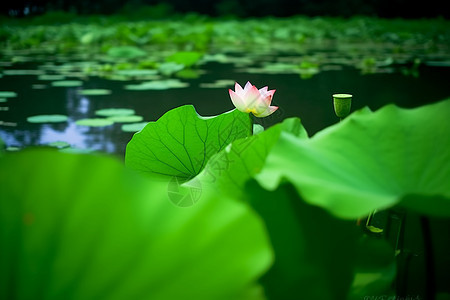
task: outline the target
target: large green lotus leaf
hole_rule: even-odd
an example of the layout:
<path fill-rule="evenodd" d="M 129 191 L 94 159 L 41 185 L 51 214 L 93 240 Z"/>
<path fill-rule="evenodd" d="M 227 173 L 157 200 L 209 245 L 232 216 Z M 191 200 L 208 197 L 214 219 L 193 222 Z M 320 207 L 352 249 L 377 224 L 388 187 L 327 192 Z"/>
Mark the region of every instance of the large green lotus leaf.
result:
<path fill-rule="evenodd" d="M 239 138 L 245 137 L 250 135 L 251 124 L 248 114 L 235 110 L 212 117 L 201 117 L 190 104 L 173 109 L 168 112 L 155 122 L 151 122 L 142 130 L 134 135 L 132 139 L 128 144 L 126 150 L 125 162 L 127 166 L 138 171 L 154 175 L 165 175 L 182 179 L 190 179 L 197 175 L 203 168 L 211 156 L 221 151 L 231 142 Z"/>
<path fill-rule="evenodd" d="M 323 209 L 306 203 L 298 195 L 294 187 L 290 184 L 280 185 L 276 191 L 269 191 L 262 188 L 253 180 L 246 184 L 246 190 L 250 204 L 262 217 L 268 230 L 275 254 L 275 260 L 271 269 L 259 280 L 264 287 L 268 299 L 320 299 L 327 300 L 334 299 L 338 300 L 345 299 L 352 283 L 357 241 L 357 227 L 354 221 L 348 221 L 336 218 Z"/>
<path fill-rule="evenodd" d="M 290 118 L 283 121 L 283 122 L 252 136 L 233 141 L 230 146 L 211 157 L 202 172 L 196 177 L 193 180 L 202 182 L 202 186 L 206 188 L 218 189 L 222 193 L 235 197 L 239 197 L 243 196 L 243 190 L 245 182 L 256 174 L 261 171 L 267 156 L 273 146 L 277 141 L 280 136 L 281 132 L 287 132 L 303 138 L 307 138 L 307 134 L 298 118 Z M 254 132 L 259 127 L 254 126 Z"/>
<path fill-rule="evenodd" d="M 337 216 L 348 218 L 355 218 L 366 215 L 374 209 L 385 208 L 398 204 L 432 215 L 450 216 L 450 124 L 447 119 L 450 108 L 450 99 L 438 103 L 414 109 L 402 109 L 390 104 L 374 113 L 361 112 L 352 114 L 342 122 L 319 133 L 310 139 L 299 139 L 292 135 L 283 133 L 267 159 L 263 170 L 257 176 L 259 182 L 268 189 L 275 189 L 283 178 L 293 183 L 304 199 L 310 203 L 324 207 Z"/>
<path fill-rule="evenodd" d="M 261 299 L 261 289 L 254 283 L 268 267 L 272 258 L 271 248 L 259 217 L 243 203 L 221 197 L 217 193 L 211 194 L 190 208 L 175 207 L 167 198 L 167 183 L 151 181 L 123 168 L 123 164 L 109 157 L 61 153 L 47 149 L 35 149 L 3 156 L 0 160 L 0 281 L 0 299 L 168 299 Z"/>

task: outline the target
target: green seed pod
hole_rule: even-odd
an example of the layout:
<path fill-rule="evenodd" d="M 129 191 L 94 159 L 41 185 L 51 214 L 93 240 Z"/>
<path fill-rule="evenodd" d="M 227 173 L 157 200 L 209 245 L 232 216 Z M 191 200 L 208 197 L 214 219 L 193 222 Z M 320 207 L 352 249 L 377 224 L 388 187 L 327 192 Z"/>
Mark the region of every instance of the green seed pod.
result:
<path fill-rule="evenodd" d="M 342 119 L 349 115 L 351 109 L 351 105 L 352 95 L 350 94 L 334 94 L 333 97 L 334 109 L 337 116 Z"/>

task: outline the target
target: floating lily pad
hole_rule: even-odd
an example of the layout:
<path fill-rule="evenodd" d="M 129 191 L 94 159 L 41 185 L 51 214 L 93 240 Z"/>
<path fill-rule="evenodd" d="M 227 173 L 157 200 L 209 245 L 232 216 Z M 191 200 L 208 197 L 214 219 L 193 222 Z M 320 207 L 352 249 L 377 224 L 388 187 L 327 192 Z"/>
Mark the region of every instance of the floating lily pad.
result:
<path fill-rule="evenodd" d="M 158 68 L 159 71 L 164 75 L 169 76 L 175 73 L 184 69 L 185 67 L 185 65 L 176 63 L 174 62 L 169 62 L 165 63 L 162 63 Z"/>
<path fill-rule="evenodd" d="M 229 87 L 234 85 L 235 81 L 234 80 L 230 80 L 225 79 L 221 80 L 216 80 L 215 82 L 211 83 L 202 83 L 199 85 L 201 89 L 202 88 L 224 88 Z"/>
<path fill-rule="evenodd" d="M 16 127 L 17 125 L 17 123 L 11 122 L 5 122 L 0 120 L 0 124 L 1 126 Z"/>
<path fill-rule="evenodd" d="M 175 88 L 183 88 L 189 86 L 189 84 L 184 82 L 182 82 L 176 79 L 169 79 L 167 80 L 160 80 L 154 81 L 144 82 L 140 84 L 132 85 L 126 85 L 125 88 L 127 90 L 163 90 Z"/>
<path fill-rule="evenodd" d="M 114 58 L 128 58 L 128 59 L 140 57 L 147 55 L 147 52 L 144 51 L 136 47 L 130 46 L 120 46 L 118 47 L 113 47 L 108 50 L 107 55 Z"/>
<path fill-rule="evenodd" d="M 65 78 L 65 76 L 63 75 L 56 75 L 45 74 L 38 76 L 38 80 L 44 80 L 51 81 L 64 80 Z"/>
<path fill-rule="evenodd" d="M 194 65 L 202 58 L 203 54 L 199 52 L 187 51 L 180 51 L 182 52 L 177 52 L 167 57 L 166 60 L 168 62 L 173 62 L 177 64 L 181 64 L 187 67 L 193 66 Z"/>
<path fill-rule="evenodd" d="M 32 87 L 32 89 L 46 89 L 48 86 L 45 84 L 33 84 Z"/>
<path fill-rule="evenodd" d="M 41 70 L 4 70 L 3 73 L 5 75 L 41 75 L 45 74 L 45 72 Z"/>
<path fill-rule="evenodd" d="M 87 119 L 83 119 L 76 121 L 76 124 L 81 126 L 98 127 L 102 127 L 112 125 L 114 122 L 108 119 L 104 118 L 85 118 Z"/>
<path fill-rule="evenodd" d="M 149 69 L 131 69 L 129 70 L 119 70 L 115 72 L 118 75 L 133 77 L 148 76 L 150 76 L 157 75 L 158 71 L 157 70 Z"/>
<path fill-rule="evenodd" d="M 69 118 L 65 115 L 53 114 L 49 115 L 39 115 L 31 116 L 27 118 L 27 121 L 31 123 L 53 123 L 66 122 L 68 119 Z"/>
<path fill-rule="evenodd" d="M 81 95 L 91 96 L 100 95 L 107 95 L 111 94 L 111 90 L 105 89 L 85 89 L 81 91 L 78 93 Z"/>
<path fill-rule="evenodd" d="M 56 81 L 52 82 L 52 86 L 57 87 L 77 87 L 82 85 L 82 81 L 76 80 L 63 80 L 61 81 Z"/>
<path fill-rule="evenodd" d="M 136 112 L 132 109 L 124 108 L 107 108 L 109 109 L 104 109 L 98 110 L 94 113 L 98 116 L 110 117 L 119 116 L 128 116 L 136 114 L 134 113 Z"/>
<path fill-rule="evenodd" d="M 264 65 L 262 69 L 255 69 L 257 73 L 260 72 L 264 74 L 290 74 L 298 72 L 298 66 L 294 64 L 282 63 L 269 63 Z"/>
<path fill-rule="evenodd" d="M 21 150 L 21 148 L 15 146 L 12 146 L 8 147 L 4 150 L 11 152 L 13 152 Z"/>
<path fill-rule="evenodd" d="M 12 91 L 0 91 L 0 98 L 10 98 L 17 97 L 17 93 Z"/>
<path fill-rule="evenodd" d="M 148 123 L 149 122 L 140 122 L 138 123 L 126 124 L 122 125 L 121 130 L 125 132 L 137 132 L 143 129 Z"/>
<path fill-rule="evenodd" d="M 134 115 L 120 115 L 118 116 L 114 116 L 107 118 L 110 120 L 116 123 L 129 123 L 140 122 L 144 119 L 143 118 L 142 116 Z"/>
<path fill-rule="evenodd" d="M 176 76 L 176 77 L 184 79 L 195 79 L 199 78 L 202 73 L 204 73 L 200 70 L 196 69 L 183 69 L 175 74 Z"/>
<path fill-rule="evenodd" d="M 66 148 L 70 147 L 70 144 L 64 141 L 57 141 L 49 143 L 46 145 L 60 149 Z"/>
<path fill-rule="evenodd" d="M 65 147 L 67 148 L 63 148 L 59 149 L 59 152 L 75 154 L 87 154 L 95 152 L 95 150 L 93 149 L 83 149 L 79 148 Z"/>
<path fill-rule="evenodd" d="M 439 67 L 450 67 L 450 61 L 428 61 L 424 63 L 428 66 Z"/>
<path fill-rule="evenodd" d="M 228 63 L 229 61 L 228 57 L 224 54 L 220 53 L 216 54 L 205 54 L 202 59 L 202 62 L 211 62 L 224 63 Z"/>

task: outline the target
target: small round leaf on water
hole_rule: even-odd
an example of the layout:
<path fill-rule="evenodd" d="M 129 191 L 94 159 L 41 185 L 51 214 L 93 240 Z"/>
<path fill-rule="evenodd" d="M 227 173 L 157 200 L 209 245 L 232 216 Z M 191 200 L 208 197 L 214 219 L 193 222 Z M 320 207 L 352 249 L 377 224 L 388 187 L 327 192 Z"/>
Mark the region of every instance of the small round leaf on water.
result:
<path fill-rule="evenodd" d="M 129 123 L 140 122 L 144 119 L 143 118 L 142 116 L 134 115 L 121 115 L 119 116 L 112 116 L 108 118 L 110 120 L 116 123 Z"/>
<path fill-rule="evenodd" d="M 117 116 L 125 116 L 134 115 L 135 113 L 136 112 L 132 109 L 122 108 L 108 108 L 106 109 L 101 109 L 96 111 L 95 114 L 98 116 L 110 117 Z"/>
<path fill-rule="evenodd" d="M 64 141 L 54 141 L 56 142 L 51 142 L 46 145 L 53 147 L 60 149 L 66 148 L 70 147 L 70 144 Z"/>
<path fill-rule="evenodd" d="M 10 98 L 17 97 L 17 93 L 12 91 L 0 91 L 0 98 Z"/>
<path fill-rule="evenodd" d="M 45 74 L 38 76 L 37 80 L 51 81 L 65 80 L 65 76 L 63 75 Z"/>
<path fill-rule="evenodd" d="M 79 91 L 80 96 L 81 95 L 90 96 L 103 95 L 107 95 L 111 94 L 111 90 L 105 89 L 86 89 Z"/>
<path fill-rule="evenodd" d="M 108 119 L 100 118 L 86 118 L 88 119 L 83 119 L 76 121 L 76 124 L 81 126 L 98 127 L 102 127 L 112 125 L 114 122 Z"/>
<path fill-rule="evenodd" d="M 149 122 L 138 122 L 140 123 L 136 123 L 126 124 L 122 125 L 121 129 L 125 132 L 137 132 L 143 129 L 148 123 Z"/>
<path fill-rule="evenodd" d="M 60 81 L 54 81 L 52 82 L 52 86 L 57 87 L 77 87 L 82 85 L 82 81 L 76 80 L 62 80 Z"/>
<path fill-rule="evenodd" d="M 65 115 L 55 114 L 52 114 L 48 115 L 39 115 L 31 116 L 27 118 L 27 121 L 31 123 L 53 123 L 66 122 L 68 119 L 69 118 Z"/>

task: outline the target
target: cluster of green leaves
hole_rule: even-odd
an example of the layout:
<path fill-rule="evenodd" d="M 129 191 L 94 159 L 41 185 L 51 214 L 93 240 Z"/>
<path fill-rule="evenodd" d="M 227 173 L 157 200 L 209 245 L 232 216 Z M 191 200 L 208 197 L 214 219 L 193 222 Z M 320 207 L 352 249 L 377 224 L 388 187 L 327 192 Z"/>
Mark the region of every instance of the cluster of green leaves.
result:
<path fill-rule="evenodd" d="M 167 44 L 183 46 L 188 45 L 192 48 L 205 49 L 210 41 L 215 46 L 229 43 L 236 44 L 243 43 L 249 45 L 257 43 L 266 43 L 271 40 L 286 44 L 302 42 L 310 40 L 339 39 L 347 42 L 366 40 L 388 42 L 410 42 L 415 43 L 433 40 L 444 42 L 449 39 L 448 22 L 443 19 L 421 20 L 391 20 L 363 17 L 357 17 L 349 19 L 323 17 L 311 18 L 304 17 L 228 20 L 214 19 L 201 16 L 188 16 L 176 19 L 127 22 L 113 17 L 104 17 L 100 20 L 92 20 L 88 23 L 67 18 L 66 23 L 62 20 L 53 25 L 32 22 L 12 20 L 8 24 L 8 20 L 3 20 L 8 26 L 2 26 L 2 40 L 4 44 L 10 47 L 22 48 L 26 46 L 38 46 L 42 43 L 46 44 L 63 43 L 69 44 L 73 47 L 80 42 L 85 45 L 98 46 L 105 42 L 114 43 L 120 45 L 138 45 Z"/>
<path fill-rule="evenodd" d="M 199 187 L 203 190 L 248 202 L 263 219 L 275 252 L 275 260 L 270 270 L 260 280 L 269 299 L 301 298 L 316 299 L 359 299 L 364 296 L 394 294 L 393 283 L 396 274 L 394 247 L 384 240 L 370 237 L 357 230 L 356 221 L 376 210 L 395 208 L 431 217 L 450 218 L 450 190 L 448 184 L 450 178 L 448 126 L 445 112 L 450 109 L 450 99 L 436 104 L 409 110 L 390 105 L 376 112 L 365 109 L 354 113 L 348 119 L 309 138 L 299 119 L 289 119 L 262 132 L 242 138 L 228 134 L 227 130 L 209 131 L 212 136 L 223 134 L 234 140 L 224 150 L 207 141 L 204 130 L 192 118 L 203 121 L 189 105 L 170 111 L 159 120 L 150 124 L 134 136 L 127 148 L 126 166 L 155 177 L 182 176 L 181 190 L 187 195 Z M 216 153 L 186 176 L 177 173 L 181 165 L 189 165 L 190 158 L 204 162 L 204 152 L 210 152 L 216 149 Z M 248 124 L 231 119 L 222 121 L 223 126 L 248 126 Z M 212 129 L 217 117 L 208 120 Z M 168 137 L 161 148 L 160 143 L 163 136 Z M 200 141 L 200 149 L 191 145 Z M 191 116 L 182 116 L 190 110 Z M 173 136 L 174 131 L 180 133 L 178 137 Z M 157 155 L 155 151 L 166 152 Z M 164 162 L 154 158 L 162 157 Z M 243 114 L 234 110 L 233 114 Z"/>
<path fill-rule="evenodd" d="M 284 52 L 303 55 L 313 48 L 315 53 L 318 48 L 331 49 L 340 53 L 339 63 L 360 67 L 365 72 L 374 72 L 380 67 L 413 61 L 416 57 L 421 57 L 423 61 L 431 60 L 448 65 L 449 57 L 445 53 L 450 43 L 449 21 L 440 19 L 428 20 L 386 20 L 364 17 L 347 19 L 294 17 L 281 19 L 273 18 L 233 20 L 224 20 L 189 16 L 189 17 L 165 20 L 137 21 L 125 21 L 112 17 L 95 20 L 89 23 L 81 22 L 68 18 L 71 22 L 54 25 L 11 21 L 5 21 L 0 28 L 0 51 L 12 62 L 23 60 L 25 55 L 30 54 L 26 59 L 35 59 L 47 55 L 61 55 L 77 53 L 80 59 L 88 60 L 95 59 L 98 63 L 89 67 L 86 71 L 103 74 L 123 69 L 130 70 L 142 69 L 165 70 L 171 75 L 185 68 L 190 69 L 203 60 L 214 59 L 210 56 L 205 58 L 203 54 L 230 53 L 242 53 L 254 60 L 258 55 L 263 57 L 269 53 Z M 336 64 L 337 57 L 315 57 L 313 61 L 291 61 L 289 67 L 305 77 L 309 77 L 316 73 L 320 64 Z M 267 66 L 267 71 L 272 72 L 281 66 Z M 369 51 L 365 51 L 361 44 L 367 45 L 372 44 Z M 234 58 L 224 58 L 232 63 Z M 390 62 L 386 63 L 387 55 Z"/>
<path fill-rule="evenodd" d="M 365 296 L 391 295 L 396 266 L 393 246 L 384 240 L 363 234 L 355 222 L 376 210 L 395 208 L 429 217 L 450 218 L 450 143 L 447 116 L 450 106 L 449 100 L 414 109 L 403 109 L 390 105 L 375 112 L 365 109 L 353 113 L 343 121 L 322 131 L 310 138 L 298 118 L 291 118 L 263 131 L 258 127 L 253 128 L 248 115 L 234 110 L 215 117 L 200 117 L 192 106 L 183 106 L 170 111 L 135 134 L 127 148 L 125 160 L 127 170 L 111 159 L 97 156 L 71 155 L 45 150 L 32 150 L 4 155 L 0 160 L 0 229 L 1 263 L 0 284 L 3 298 L 59 298 L 69 296 L 78 299 L 121 299 L 126 295 L 141 299 L 197 298 L 202 299 L 360 299 Z"/>

